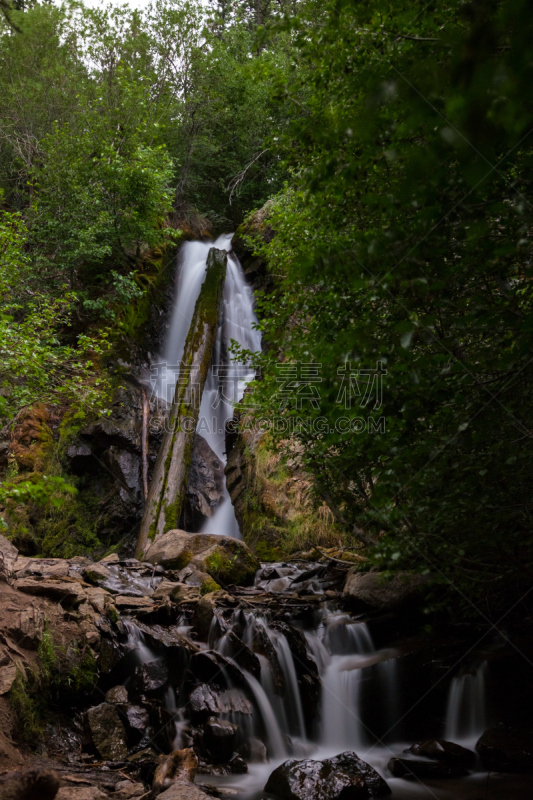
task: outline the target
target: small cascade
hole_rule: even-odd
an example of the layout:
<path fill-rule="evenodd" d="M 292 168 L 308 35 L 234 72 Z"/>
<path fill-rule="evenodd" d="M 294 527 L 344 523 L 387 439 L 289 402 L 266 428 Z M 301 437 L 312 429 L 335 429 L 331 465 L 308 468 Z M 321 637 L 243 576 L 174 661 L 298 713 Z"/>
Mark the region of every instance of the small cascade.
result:
<path fill-rule="evenodd" d="M 452 741 L 471 740 L 479 736 L 487 726 L 486 715 L 486 684 L 487 662 L 485 661 L 473 672 L 465 673 L 453 678 L 450 688 L 448 698 L 445 728 L 445 738 Z"/>

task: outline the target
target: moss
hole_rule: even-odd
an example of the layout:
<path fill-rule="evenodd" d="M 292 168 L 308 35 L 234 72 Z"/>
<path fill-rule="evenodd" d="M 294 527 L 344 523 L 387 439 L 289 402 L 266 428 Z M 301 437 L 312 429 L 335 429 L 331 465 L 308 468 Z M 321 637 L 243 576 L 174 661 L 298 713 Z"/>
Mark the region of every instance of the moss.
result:
<path fill-rule="evenodd" d="M 219 590 L 221 588 L 219 584 L 217 584 L 215 580 L 211 578 L 204 580 L 200 588 L 200 593 L 202 596 L 209 593 Z"/>
<path fill-rule="evenodd" d="M 171 568 L 176 570 L 180 570 L 185 568 L 190 562 L 192 558 L 192 553 L 187 550 L 183 550 L 179 555 L 172 563 Z"/>
<path fill-rule="evenodd" d="M 27 743 L 32 743 L 42 735 L 43 727 L 42 709 L 32 686 L 35 680 L 33 675 L 29 678 L 18 669 L 16 677 L 8 696 L 11 706 L 15 713 L 15 734 L 18 739 Z"/>

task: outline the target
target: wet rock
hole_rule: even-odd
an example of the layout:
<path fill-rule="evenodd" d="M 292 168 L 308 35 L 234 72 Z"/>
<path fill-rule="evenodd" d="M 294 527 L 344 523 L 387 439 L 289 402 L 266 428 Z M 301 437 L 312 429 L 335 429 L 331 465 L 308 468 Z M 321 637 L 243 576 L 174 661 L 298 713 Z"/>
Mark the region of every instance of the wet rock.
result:
<path fill-rule="evenodd" d="M 198 635 L 202 640 L 206 641 L 208 636 L 212 621 L 213 620 L 216 606 L 215 598 L 213 597 L 213 593 L 208 593 L 200 599 L 196 607 L 196 628 Z"/>
<path fill-rule="evenodd" d="M 201 435 L 195 434 L 191 463 L 181 523 L 186 530 L 199 531 L 206 519 L 210 518 L 224 497 L 225 478 L 224 473 L 224 465 Z"/>
<path fill-rule="evenodd" d="M 215 687 L 226 689 L 228 688 L 228 682 L 234 686 L 238 686 L 242 687 L 246 686 L 246 681 L 241 671 L 233 664 L 217 652 L 213 651 L 202 651 L 192 656 L 190 664 L 190 670 L 197 680 L 207 683 L 211 683 Z"/>
<path fill-rule="evenodd" d="M 163 579 L 159 584 L 153 595 L 153 600 L 158 600 L 167 597 L 174 603 L 199 601 L 200 597 L 200 593 L 198 588 L 194 586 L 190 586 L 184 583 L 174 582 Z"/>
<path fill-rule="evenodd" d="M 95 564 L 91 564 L 85 567 L 83 574 L 84 579 L 91 583 L 98 585 L 104 583 L 110 579 L 112 574 L 108 568 L 104 564 L 99 563 Z"/>
<path fill-rule="evenodd" d="M 220 763 L 228 761 L 235 748 L 237 728 L 231 722 L 214 717 L 210 717 L 205 724 L 203 741 L 204 739 L 204 744 L 215 763 Z"/>
<path fill-rule="evenodd" d="M 228 768 L 231 774 L 246 774 L 248 771 L 248 767 L 245 761 L 242 757 L 235 753 L 228 762 Z"/>
<path fill-rule="evenodd" d="M 465 774 L 466 770 L 462 767 L 454 766 L 445 763 L 441 761 L 432 761 L 409 759 L 394 757 L 389 760 L 387 767 L 393 776 L 402 778 L 411 779 L 429 780 L 433 779 L 438 780 L 457 778 Z"/>
<path fill-rule="evenodd" d="M 303 761 L 291 760 L 286 761 L 271 774 L 264 789 L 282 800 L 358 800 L 362 798 L 381 797 L 392 793 L 387 784 L 372 767 L 360 759 L 352 752 L 345 752 L 335 757 L 321 761 L 307 760 Z"/>
<path fill-rule="evenodd" d="M 15 563 L 18 556 L 18 550 L 13 544 L 2 535 L 0 535 L 0 578 L 6 581 L 12 576 Z"/>
<path fill-rule="evenodd" d="M 102 638 L 100 643 L 99 656 L 99 663 L 100 671 L 104 674 L 110 673 L 123 657 L 123 650 L 117 642 L 107 638 Z"/>
<path fill-rule="evenodd" d="M 201 684 L 194 689 L 189 698 L 189 708 L 193 716 L 200 719 L 204 719 L 208 716 L 232 712 L 236 712 L 248 715 L 252 713 L 252 705 L 239 689 L 229 689 L 225 691 L 218 691 L 212 685 L 206 684 Z"/>
<path fill-rule="evenodd" d="M 259 625 L 254 632 L 253 647 L 254 651 L 266 657 L 268 661 L 274 689 L 278 695 L 283 697 L 285 693 L 285 677 L 279 661 L 277 653 L 264 628 Z"/>
<path fill-rule="evenodd" d="M 515 730 L 503 727 L 490 729 L 484 732 L 476 745 L 476 749 L 480 756 L 483 766 L 488 770 L 494 771 L 524 773 L 533 772 L 533 731 Z"/>
<path fill-rule="evenodd" d="M 167 666 L 163 660 L 155 660 L 143 664 L 135 668 L 133 680 L 133 685 L 136 692 L 140 694 L 149 693 L 162 689 L 168 681 L 169 675 Z"/>
<path fill-rule="evenodd" d="M 112 704 L 124 704 L 128 702 L 128 694 L 127 690 L 125 686 L 120 685 L 112 688 L 107 691 L 105 697 L 105 702 Z"/>
<path fill-rule="evenodd" d="M 112 704 L 104 703 L 91 709 L 86 713 L 93 741 L 95 746 L 102 757 L 107 760 L 114 761 L 124 760 L 127 756 L 126 732 L 116 707 Z"/>
<path fill-rule="evenodd" d="M 348 573 L 343 592 L 343 599 L 348 606 L 355 609 L 369 609 L 380 611 L 396 609 L 411 603 L 421 602 L 424 596 L 423 591 L 432 580 L 427 576 L 405 572 L 398 573 L 390 579 L 378 572 L 361 573 L 355 568 L 351 568 Z"/>
<path fill-rule="evenodd" d="M 121 713 L 121 717 L 127 730 L 128 740 L 136 744 L 142 739 L 148 728 L 149 724 L 149 713 L 144 707 L 137 705 L 120 705 L 119 709 Z"/>
<path fill-rule="evenodd" d="M 449 765 L 468 770 L 474 767 L 476 759 L 476 754 L 472 751 L 457 744 L 440 739 L 436 739 L 414 744 L 406 751 L 413 754 L 438 761 Z"/>
<path fill-rule="evenodd" d="M 159 762 L 155 771 L 152 789 L 154 795 L 157 796 L 176 781 L 182 781 L 191 786 L 197 773 L 198 765 L 198 758 L 192 748 L 186 748 L 179 750 L 175 750 L 168 755 L 163 755 L 159 758 Z"/>
<path fill-rule="evenodd" d="M 239 749 L 239 753 L 246 761 L 262 763 L 266 763 L 268 760 L 268 755 L 266 746 L 263 741 L 262 741 L 256 737 L 250 737 L 243 743 Z"/>
<path fill-rule="evenodd" d="M 60 782 L 58 774 L 52 770 L 32 770 L 24 772 L 17 772 L 4 776 L 0 777 L 0 800 L 54 800 L 59 790 Z"/>
<path fill-rule="evenodd" d="M 247 645 L 245 645 L 239 637 L 231 630 L 226 635 L 226 641 L 231 649 L 231 656 L 242 669 L 250 673 L 258 680 L 260 680 L 261 670 L 260 662 L 258 658 Z"/>
<path fill-rule="evenodd" d="M 198 533 L 194 534 L 179 530 L 174 530 L 154 539 L 144 556 L 144 560 L 171 569 L 182 569 L 190 564 L 212 576 L 222 586 L 231 584 L 240 585 L 252 585 L 255 574 L 260 565 L 256 558 L 244 543 L 230 537 Z"/>

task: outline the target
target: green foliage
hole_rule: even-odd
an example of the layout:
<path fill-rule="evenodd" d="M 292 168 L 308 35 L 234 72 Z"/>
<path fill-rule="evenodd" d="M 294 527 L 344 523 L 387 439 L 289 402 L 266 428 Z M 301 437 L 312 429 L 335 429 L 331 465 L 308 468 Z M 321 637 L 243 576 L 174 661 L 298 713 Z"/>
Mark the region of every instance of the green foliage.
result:
<path fill-rule="evenodd" d="M 531 206 L 527 198 L 531 147 L 531 15 L 523 0 L 477 5 L 451 1 L 437 7 L 392 0 L 377 7 L 348 1 L 328 3 L 326 23 L 294 22 L 303 62 L 314 66 L 311 85 L 308 71 L 283 88 L 287 97 L 305 98 L 306 114 L 294 122 L 278 153 L 293 171 L 292 183 L 276 197 L 267 222 L 276 233 L 270 244 L 259 238 L 255 246 L 277 277 L 277 289 L 260 302 L 262 324 L 271 348 L 257 360 L 267 376 L 255 389 L 264 413 L 280 414 L 276 361 L 321 364 L 320 409 L 287 407 L 281 416 L 325 418 L 321 431 L 300 430 L 306 465 L 315 475 L 317 491 L 326 497 L 352 537 L 374 545 L 372 556 L 380 568 L 426 568 L 456 586 L 466 608 L 492 594 L 486 613 L 496 616 L 522 584 L 515 576 L 532 572 L 532 425 Z M 379 361 L 386 370 L 382 408 L 352 396 L 351 407 L 344 408 L 342 369 L 375 370 Z M 343 432 L 334 426 L 340 416 L 364 430 Z M 385 433 L 370 429 L 369 419 L 384 417 Z M 369 378 L 359 373 L 359 391 L 367 389 Z"/>
<path fill-rule="evenodd" d="M 16 731 L 18 738 L 29 744 L 33 744 L 42 736 L 44 727 L 51 712 L 58 708 L 64 708 L 65 704 L 74 705 L 93 690 L 97 677 L 97 668 L 94 655 L 89 647 L 73 643 L 67 650 L 57 645 L 48 626 L 46 624 L 38 650 L 38 668 L 34 670 L 18 671 L 8 697 L 16 716 Z"/>

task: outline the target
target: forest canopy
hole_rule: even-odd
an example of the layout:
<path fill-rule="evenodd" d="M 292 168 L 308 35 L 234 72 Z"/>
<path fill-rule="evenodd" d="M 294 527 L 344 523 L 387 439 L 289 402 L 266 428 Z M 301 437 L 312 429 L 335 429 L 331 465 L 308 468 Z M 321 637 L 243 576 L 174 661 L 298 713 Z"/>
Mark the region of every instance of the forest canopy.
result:
<path fill-rule="evenodd" d="M 89 9 L 78 3 L 11 8 L 0 24 L 0 361 L 0 414 L 7 425 L 24 405 L 37 400 L 68 401 L 99 412 L 107 406 L 108 380 L 102 369 L 108 351 L 127 329 L 128 312 L 147 291 L 146 257 L 179 240 L 179 226 L 191 213 L 203 216 L 214 231 L 233 230 L 244 222 L 249 246 L 266 265 L 270 278 L 258 301 L 266 349 L 254 357 L 263 377 L 253 385 L 253 399 L 263 414 L 294 420 L 302 414 L 302 404 L 279 404 L 280 365 L 294 365 L 298 388 L 309 386 L 309 367 L 314 364 L 318 402 L 303 406 L 307 419 L 326 419 L 325 427 L 294 426 L 318 494 L 332 510 L 350 546 L 364 541 L 373 564 L 390 570 L 414 568 L 453 583 L 468 608 L 471 598 L 485 597 L 492 617 L 533 572 L 532 391 L 533 344 L 530 170 L 533 157 L 533 23 L 526 0 L 358 3 L 352 0 L 201 4 L 184 0 L 158 0 L 139 11 L 123 7 Z M 377 375 L 384 389 L 378 403 L 367 391 Z"/>

